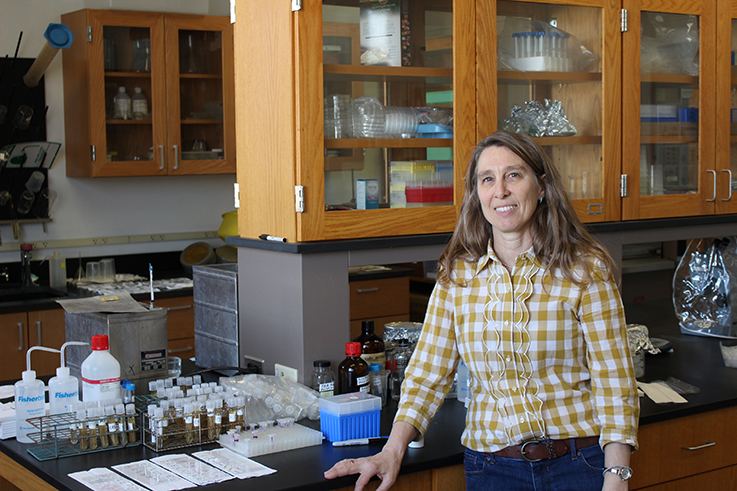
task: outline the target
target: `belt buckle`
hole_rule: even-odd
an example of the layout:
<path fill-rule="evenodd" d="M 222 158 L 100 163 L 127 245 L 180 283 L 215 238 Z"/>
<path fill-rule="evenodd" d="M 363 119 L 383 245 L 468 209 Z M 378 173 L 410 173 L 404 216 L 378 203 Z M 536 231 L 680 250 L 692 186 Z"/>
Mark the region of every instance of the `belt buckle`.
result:
<path fill-rule="evenodd" d="M 526 461 L 532 463 L 540 461 L 544 459 L 532 459 L 527 457 L 525 449 L 527 446 L 532 444 L 537 445 L 539 445 L 543 442 L 539 440 L 532 440 L 523 443 L 520 449 L 520 453 L 522 458 Z"/>

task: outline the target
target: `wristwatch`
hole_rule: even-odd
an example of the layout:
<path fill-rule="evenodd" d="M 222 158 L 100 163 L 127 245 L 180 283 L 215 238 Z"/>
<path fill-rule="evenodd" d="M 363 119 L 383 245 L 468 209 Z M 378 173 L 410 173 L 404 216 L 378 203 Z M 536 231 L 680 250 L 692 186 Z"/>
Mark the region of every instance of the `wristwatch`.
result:
<path fill-rule="evenodd" d="M 617 465 L 619 466 L 614 466 L 606 468 L 603 472 L 603 475 L 610 473 L 617 475 L 622 481 L 626 481 L 630 479 L 633 472 L 631 468 L 627 466 Z"/>

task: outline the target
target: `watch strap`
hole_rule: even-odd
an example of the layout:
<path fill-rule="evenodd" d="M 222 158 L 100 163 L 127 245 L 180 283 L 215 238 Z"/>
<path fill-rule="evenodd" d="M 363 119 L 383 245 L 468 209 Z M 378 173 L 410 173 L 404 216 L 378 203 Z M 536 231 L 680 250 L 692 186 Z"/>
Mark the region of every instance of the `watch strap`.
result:
<path fill-rule="evenodd" d="M 607 473 L 611 473 L 617 475 L 622 481 L 626 481 L 630 479 L 633 473 L 631 468 L 627 466 L 621 465 L 612 466 L 607 468 L 602 472 L 605 477 Z"/>

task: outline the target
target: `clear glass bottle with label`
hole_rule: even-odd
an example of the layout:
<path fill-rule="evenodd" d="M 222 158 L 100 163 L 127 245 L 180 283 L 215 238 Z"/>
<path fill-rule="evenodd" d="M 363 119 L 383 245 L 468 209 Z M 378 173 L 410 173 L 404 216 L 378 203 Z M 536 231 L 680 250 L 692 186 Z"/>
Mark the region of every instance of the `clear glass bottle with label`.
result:
<path fill-rule="evenodd" d="M 318 392 L 320 397 L 329 397 L 335 395 L 335 378 L 331 368 L 331 362 L 327 360 L 317 360 L 313 362 L 312 384 L 312 388 Z"/>
<path fill-rule="evenodd" d="M 356 392 L 360 392 L 369 393 L 370 387 L 369 380 L 368 365 L 361 357 L 361 343 L 357 342 L 350 342 L 346 344 L 346 357 L 339 366 L 338 371 L 339 393 L 342 394 Z"/>

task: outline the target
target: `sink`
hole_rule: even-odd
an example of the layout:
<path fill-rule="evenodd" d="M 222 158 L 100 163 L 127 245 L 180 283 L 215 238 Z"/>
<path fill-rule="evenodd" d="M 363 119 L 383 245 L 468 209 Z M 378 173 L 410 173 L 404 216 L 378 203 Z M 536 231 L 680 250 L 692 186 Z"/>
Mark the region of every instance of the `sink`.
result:
<path fill-rule="evenodd" d="M 62 290 L 55 289 L 45 286 L 40 286 L 24 287 L 19 284 L 11 284 L 0 284 L 0 304 L 15 302 L 29 302 L 69 297 L 75 297 L 75 294 Z"/>

